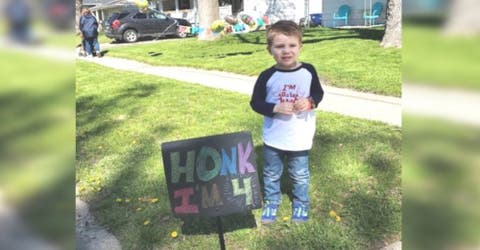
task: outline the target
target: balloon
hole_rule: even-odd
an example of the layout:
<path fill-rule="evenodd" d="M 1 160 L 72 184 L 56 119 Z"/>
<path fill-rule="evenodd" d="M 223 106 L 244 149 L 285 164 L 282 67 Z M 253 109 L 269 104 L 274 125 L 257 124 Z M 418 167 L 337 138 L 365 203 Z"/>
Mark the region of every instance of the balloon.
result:
<path fill-rule="evenodd" d="M 258 27 L 260 27 L 264 25 L 264 23 L 263 19 L 259 18 L 258 17 L 257 22 Z"/>
<path fill-rule="evenodd" d="M 145 10 L 147 9 L 149 5 L 147 0 L 135 0 L 135 3 L 140 10 Z"/>
<path fill-rule="evenodd" d="M 224 31 L 226 34 L 234 32 L 233 31 L 233 26 L 231 25 L 227 25 L 224 30 Z"/>
<path fill-rule="evenodd" d="M 255 26 L 256 26 L 256 22 L 255 21 L 250 15 L 246 14 L 241 14 L 240 17 L 241 21 L 247 25 L 251 28 Z"/>
<path fill-rule="evenodd" d="M 238 19 L 235 17 L 231 15 L 228 15 L 224 17 L 224 20 L 229 24 L 234 25 L 238 23 Z"/>
<path fill-rule="evenodd" d="M 236 32 L 240 32 L 245 30 L 245 24 L 241 23 L 237 23 L 239 24 L 235 24 L 233 27 L 233 31 Z"/>
<path fill-rule="evenodd" d="M 213 22 L 210 26 L 210 28 L 213 32 L 218 33 L 224 30 L 225 26 L 225 22 L 222 20 L 217 20 Z"/>

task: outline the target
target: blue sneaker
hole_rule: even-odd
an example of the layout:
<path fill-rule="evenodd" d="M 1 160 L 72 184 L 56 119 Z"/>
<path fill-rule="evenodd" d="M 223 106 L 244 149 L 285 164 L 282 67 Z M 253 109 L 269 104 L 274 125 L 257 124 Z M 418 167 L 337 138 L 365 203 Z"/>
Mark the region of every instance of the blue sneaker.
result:
<path fill-rule="evenodd" d="M 271 223 L 276 221 L 276 216 L 278 208 L 278 205 L 269 203 L 267 202 L 264 207 L 263 210 L 261 218 L 261 222 L 264 223 Z"/>
<path fill-rule="evenodd" d="M 292 206 L 292 222 L 304 222 L 308 221 L 308 207 L 303 205 L 299 203 L 294 202 Z"/>

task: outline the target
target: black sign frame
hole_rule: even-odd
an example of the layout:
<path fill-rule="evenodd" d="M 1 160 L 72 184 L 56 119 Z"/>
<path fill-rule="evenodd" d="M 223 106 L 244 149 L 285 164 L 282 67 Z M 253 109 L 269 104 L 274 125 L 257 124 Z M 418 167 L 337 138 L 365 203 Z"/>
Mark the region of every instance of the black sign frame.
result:
<path fill-rule="evenodd" d="M 177 217 L 192 215 L 198 215 L 210 217 L 221 216 L 261 208 L 262 200 L 256 165 L 256 157 L 251 132 L 241 132 L 203 137 L 162 143 L 161 147 L 167 186 L 172 212 Z"/>

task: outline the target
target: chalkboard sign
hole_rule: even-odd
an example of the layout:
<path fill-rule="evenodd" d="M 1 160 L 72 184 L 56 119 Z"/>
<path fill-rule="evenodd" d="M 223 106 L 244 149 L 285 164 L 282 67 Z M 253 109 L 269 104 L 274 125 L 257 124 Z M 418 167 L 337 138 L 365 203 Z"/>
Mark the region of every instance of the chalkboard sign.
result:
<path fill-rule="evenodd" d="M 257 173 L 255 152 L 250 131 L 237 133 L 218 135 L 164 143 L 161 146 L 168 191 L 172 209 L 174 216 L 191 215 L 218 216 L 236 213 L 261 207 L 261 193 Z"/>

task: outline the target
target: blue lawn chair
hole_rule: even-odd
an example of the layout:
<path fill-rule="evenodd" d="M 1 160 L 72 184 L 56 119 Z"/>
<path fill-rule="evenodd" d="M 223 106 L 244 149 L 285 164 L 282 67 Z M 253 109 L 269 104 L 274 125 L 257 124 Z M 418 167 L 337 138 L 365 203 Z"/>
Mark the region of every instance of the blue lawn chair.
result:
<path fill-rule="evenodd" d="M 369 25 L 375 25 L 376 19 L 378 19 L 380 16 L 382 12 L 383 8 L 383 4 L 380 2 L 376 2 L 373 6 L 370 12 L 370 13 L 365 12 L 363 16 L 365 27 L 367 24 L 367 20 Z"/>
<path fill-rule="evenodd" d="M 348 25 L 348 21 L 350 13 L 350 7 L 347 5 L 343 5 L 339 7 L 338 11 L 334 12 L 333 17 L 333 26 L 336 27 L 336 20 L 344 20 L 344 25 Z"/>

